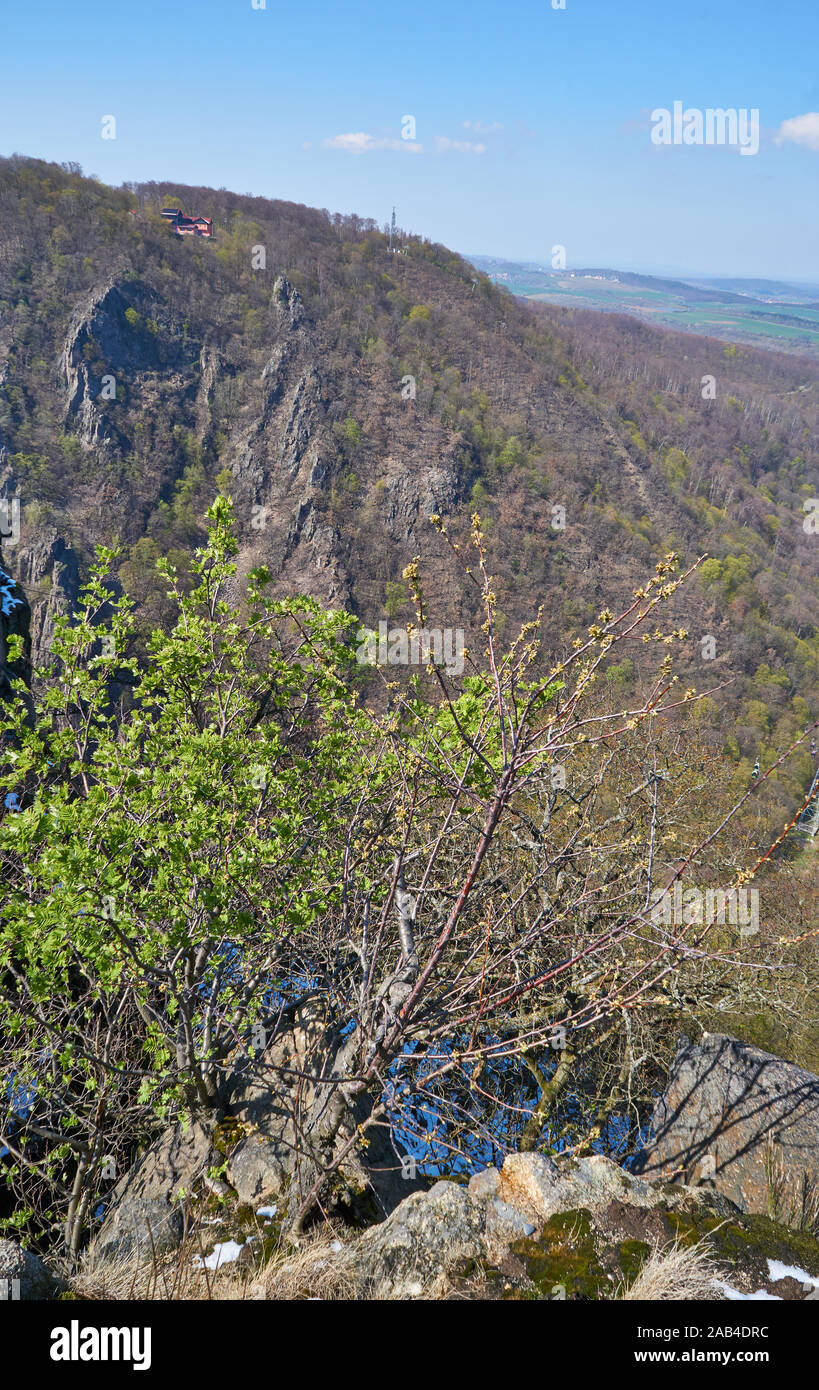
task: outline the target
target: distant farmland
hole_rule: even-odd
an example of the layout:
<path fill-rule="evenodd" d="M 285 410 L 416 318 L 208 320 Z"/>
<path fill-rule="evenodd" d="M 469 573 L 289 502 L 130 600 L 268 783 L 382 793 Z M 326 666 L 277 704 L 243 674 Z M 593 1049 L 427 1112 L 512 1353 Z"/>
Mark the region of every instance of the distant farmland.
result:
<path fill-rule="evenodd" d="M 819 358 L 819 289 L 770 282 L 770 293 L 764 293 L 769 282 L 752 282 L 757 293 L 737 293 L 724 287 L 732 281 L 715 283 L 674 281 L 622 272 L 585 270 L 557 272 L 539 267 L 473 256 L 473 264 L 515 295 L 558 306 L 628 314 L 662 326 Z M 750 283 L 736 280 L 737 286 Z"/>

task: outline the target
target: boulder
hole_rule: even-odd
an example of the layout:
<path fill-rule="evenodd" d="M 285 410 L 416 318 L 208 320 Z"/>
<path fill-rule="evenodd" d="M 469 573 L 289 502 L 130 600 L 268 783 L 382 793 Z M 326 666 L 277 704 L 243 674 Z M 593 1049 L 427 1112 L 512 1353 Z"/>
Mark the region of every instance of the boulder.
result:
<path fill-rule="evenodd" d="M 651 1208 L 664 1200 L 647 1181 L 632 1176 L 606 1156 L 598 1155 L 576 1159 L 563 1159 L 558 1163 L 548 1158 L 529 1152 L 508 1155 L 499 1174 L 499 1198 L 522 1212 L 527 1212 L 533 1220 L 542 1222 L 555 1213 L 576 1206 L 593 1207 L 626 1197 L 631 1205 Z"/>
<path fill-rule="evenodd" d="M 283 1144 L 259 1134 L 250 1134 L 241 1140 L 230 1155 L 227 1168 L 228 1179 L 242 1203 L 257 1203 L 271 1196 L 279 1195 L 286 1186 L 290 1164 L 290 1154 Z"/>
<path fill-rule="evenodd" d="M 53 1299 L 65 1285 L 52 1274 L 37 1256 L 21 1248 L 15 1241 L 0 1238 L 0 1301 L 6 1300 L 35 1301 Z"/>
<path fill-rule="evenodd" d="M 630 1188 L 620 1198 L 588 1207 L 581 1205 L 554 1212 L 532 1237 L 510 1241 L 507 1250 L 495 1250 L 484 1270 L 484 1297 L 589 1300 L 619 1300 L 655 1252 L 707 1252 L 710 1261 L 696 1291 L 674 1277 L 673 1268 L 654 1280 L 652 1297 L 663 1300 L 766 1297 L 790 1301 L 803 1301 L 815 1290 L 819 1271 L 819 1241 L 808 1233 L 790 1231 L 765 1217 L 744 1215 L 705 1191 L 665 1184 L 653 1206 L 632 1202 Z M 468 1281 L 454 1281 L 454 1291 L 468 1293 Z"/>
<path fill-rule="evenodd" d="M 636 1162 L 635 1170 L 650 1180 L 678 1178 L 689 1183 L 704 1183 L 726 1196 L 745 1212 L 773 1215 L 790 1225 L 797 1225 L 819 1184 L 819 1078 L 795 1065 L 728 1036 L 706 1033 L 698 1045 L 684 1043 L 674 1059 L 666 1090 L 654 1109 L 650 1138 Z"/>
<path fill-rule="evenodd" d="M 186 1128 L 179 1124 L 165 1132 L 119 1182 L 112 1192 L 108 1211 L 100 1229 L 90 1243 L 88 1257 L 92 1263 L 134 1254 L 148 1259 L 154 1249 L 158 1253 L 175 1248 L 182 1240 L 186 1227 L 186 1201 L 194 1185 L 205 1173 L 211 1162 L 211 1127 L 201 1122 L 194 1122 Z"/>
<path fill-rule="evenodd" d="M 483 1257 L 486 1253 L 485 1214 L 463 1185 L 448 1181 L 439 1181 L 426 1193 L 417 1192 L 407 1197 L 387 1219 L 361 1236 L 354 1247 L 354 1277 L 362 1298 L 381 1299 L 410 1299 L 428 1296 L 442 1275 L 451 1267 Z"/>

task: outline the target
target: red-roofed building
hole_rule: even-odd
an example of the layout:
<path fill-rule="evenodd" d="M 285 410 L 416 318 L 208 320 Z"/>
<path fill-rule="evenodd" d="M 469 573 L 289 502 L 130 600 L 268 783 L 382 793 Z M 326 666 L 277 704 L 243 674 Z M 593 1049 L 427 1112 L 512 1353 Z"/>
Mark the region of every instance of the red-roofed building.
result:
<path fill-rule="evenodd" d="M 161 209 L 161 216 L 170 222 L 174 232 L 180 236 L 201 236 L 211 238 L 213 234 L 213 224 L 212 219 L 199 215 L 193 216 L 187 216 L 180 209 L 169 207 Z"/>
<path fill-rule="evenodd" d="M 211 219 L 200 216 L 190 217 L 180 214 L 173 225 L 177 235 L 183 236 L 187 235 L 209 237 L 213 237 L 213 224 Z"/>

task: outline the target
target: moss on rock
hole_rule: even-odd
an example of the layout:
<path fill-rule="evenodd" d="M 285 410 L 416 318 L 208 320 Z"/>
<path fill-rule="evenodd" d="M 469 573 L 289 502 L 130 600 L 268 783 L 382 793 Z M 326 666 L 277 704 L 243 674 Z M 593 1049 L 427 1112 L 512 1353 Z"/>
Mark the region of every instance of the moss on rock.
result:
<path fill-rule="evenodd" d="M 646 1242 L 634 1239 L 629 1239 L 621 1242 L 617 1249 L 617 1254 L 620 1267 L 626 1283 L 630 1285 L 637 1276 L 651 1252 L 651 1248 Z"/>
<path fill-rule="evenodd" d="M 240 1141 L 246 1136 L 248 1126 L 228 1115 L 214 1127 L 212 1135 L 212 1143 L 217 1152 L 227 1159 Z"/>
<path fill-rule="evenodd" d="M 611 1290 L 611 1278 L 600 1262 L 591 1215 L 587 1209 L 578 1209 L 555 1215 L 547 1221 L 538 1238 L 525 1238 L 511 1245 L 512 1253 L 522 1260 L 527 1276 L 542 1298 L 551 1299 L 562 1297 L 587 1300 L 599 1299 Z"/>
<path fill-rule="evenodd" d="M 684 1245 L 692 1245 L 707 1237 L 717 1257 L 734 1267 L 744 1268 L 755 1267 L 765 1273 L 768 1259 L 780 1261 L 785 1264 L 796 1264 L 812 1276 L 819 1276 L 819 1239 L 809 1232 L 793 1230 L 764 1216 L 744 1214 L 728 1221 L 713 1216 L 689 1211 L 669 1211 L 664 1216 L 670 1234 Z"/>

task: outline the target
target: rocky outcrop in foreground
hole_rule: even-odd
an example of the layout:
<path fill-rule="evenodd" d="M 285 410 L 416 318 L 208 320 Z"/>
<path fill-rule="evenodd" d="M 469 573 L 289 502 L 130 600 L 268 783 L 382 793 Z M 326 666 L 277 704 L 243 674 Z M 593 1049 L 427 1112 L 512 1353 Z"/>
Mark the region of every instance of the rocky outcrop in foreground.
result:
<path fill-rule="evenodd" d="M 283 1255 L 276 1204 L 258 1208 L 239 1202 L 227 1183 L 205 1181 L 199 1211 L 188 1209 L 190 1224 L 184 1246 L 170 1258 L 173 1265 L 186 1261 L 195 1280 L 204 1260 L 212 1284 L 187 1296 L 220 1297 L 219 1288 L 230 1288 L 230 1297 L 380 1300 L 461 1299 L 609 1300 L 621 1298 L 648 1266 L 671 1248 L 706 1256 L 706 1270 L 694 1295 L 655 1275 L 642 1297 L 763 1298 L 798 1300 L 819 1298 L 819 1241 L 811 1232 L 792 1230 L 766 1217 L 744 1214 L 729 1199 L 701 1187 L 645 1181 L 603 1156 L 552 1159 L 532 1153 L 508 1155 L 501 1169 L 488 1169 L 465 1181 L 444 1180 L 408 1196 L 381 1222 L 355 1234 L 336 1222 L 327 1239 Z M 181 1239 L 167 1208 L 141 1189 L 112 1213 L 87 1262 L 99 1289 L 106 1290 L 106 1258 L 112 1254 L 155 1258 L 144 1243 L 135 1242 L 135 1216 L 152 1220 L 158 1254 Z M 177 1151 L 173 1162 L 187 1161 L 189 1177 L 204 1151 L 193 1135 L 186 1156 Z M 152 1157 L 156 1173 L 159 1150 Z"/>
<path fill-rule="evenodd" d="M 468 1184 L 440 1181 L 429 1192 L 410 1195 L 385 1221 L 321 1260 L 336 1264 L 343 1287 L 364 1299 L 413 1299 L 427 1297 L 606 1300 L 621 1297 L 654 1251 L 676 1245 L 691 1248 L 705 1242 L 721 1282 L 709 1287 L 706 1295 L 715 1299 L 765 1294 L 782 1299 L 804 1299 L 819 1290 L 819 1241 L 812 1235 L 787 1230 L 766 1218 L 744 1216 L 730 1201 L 716 1194 L 675 1184 L 654 1185 L 629 1174 L 604 1156 L 553 1161 L 534 1153 L 507 1156 L 501 1170 L 489 1169 L 473 1177 Z"/>
<path fill-rule="evenodd" d="M 103 1224 L 91 1240 L 90 1255 L 95 1262 L 177 1248 L 196 1221 L 199 1200 L 206 1191 L 209 1169 L 224 1171 L 227 1182 L 222 1184 L 239 1206 L 254 1207 L 276 1198 L 280 1213 L 309 1189 L 318 1171 L 307 1149 L 311 1146 L 325 1162 L 338 1150 L 344 1150 L 351 1135 L 368 1118 L 370 1102 L 365 1095 L 355 1098 L 330 1140 L 325 1137 L 321 1124 L 327 1105 L 326 1077 L 337 1063 L 342 1075 L 344 1039 L 328 1024 L 321 1001 L 307 1000 L 296 1009 L 291 1025 L 282 1027 L 256 1061 L 240 1063 L 227 1088 L 227 1108 L 217 1124 L 215 1114 L 184 1127 L 180 1122 L 158 1137 L 110 1193 Z M 347 1153 L 322 1200 L 326 1215 L 356 1225 L 379 1221 L 423 1183 L 402 1177 L 402 1164 L 383 1127 L 375 1125 L 368 1130 L 366 1150 Z M 321 1085 L 312 1079 L 319 1067 L 326 1067 Z"/>
<path fill-rule="evenodd" d="M 356 1234 L 337 1225 L 334 1239 L 296 1250 L 283 1259 L 276 1229 L 276 1205 L 256 1209 L 237 1204 L 228 1184 L 206 1179 L 184 1246 L 168 1257 L 175 1271 L 181 1260 L 190 1270 L 186 1297 L 220 1298 L 222 1288 L 230 1298 L 344 1298 L 362 1300 L 474 1299 L 607 1300 L 622 1298 L 642 1278 L 645 1298 L 819 1299 L 819 1240 L 811 1232 L 792 1230 L 764 1216 L 743 1214 L 729 1199 L 700 1187 L 648 1182 L 602 1156 L 556 1160 L 526 1152 L 508 1156 L 500 1170 L 487 1169 L 467 1181 L 438 1181 L 429 1191 L 412 1193 L 383 1221 Z M 113 1216 L 120 1224 L 109 1228 L 111 1247 L 120 1258 L 113 1267 L 126 1270 L 126 1297 L 132 1297 L 140 1260 L 148 1273 L 180 1237 L 163 1194 L 132 1180 Z M 0 1273 L 19 1270 L 29 1277 L 23 1297 L 54 1298 L 59 1288 L 34 1256 L 24 1255 L 10 1241 L 0 1243 Z M 706 1269 L 695 1294 L 656 1274 L 658 1251 L 707 1252 Z M 155 1146 L 152 1169 L 194 1173 L 206 1154 L 207 1137 L 191 1129 L 186 1149 Z M 72 1297 L 111 1297 L 103 1242 L 98 1242 L 96 1263 L 92 1252 Z M 154 1246 L 148 1250 L 141 1237 L 142 1223 L 151 1222 Z M 653 1262 L 656 1273 L 646 1283 L 645 1274 Z M 212 1271 L 199 1289 L 202 1268 Z M 132 1221 L 140 1201 L 140 1220 Z"/>

